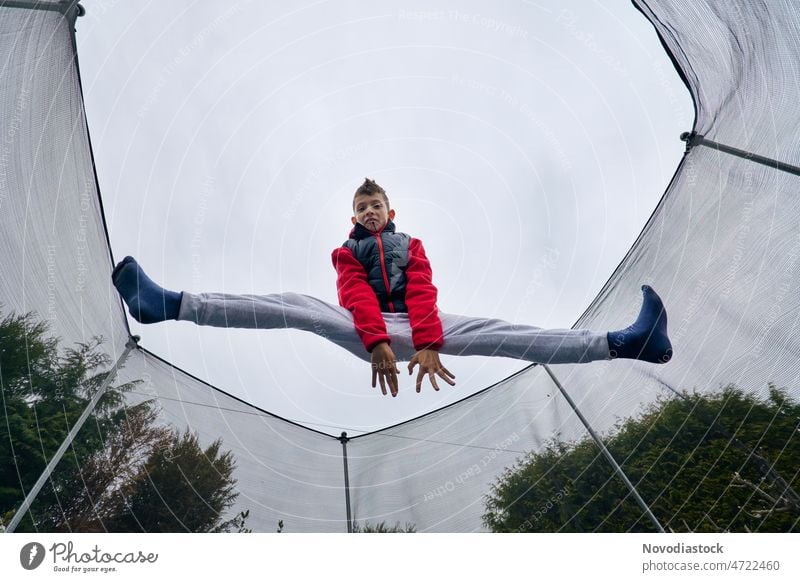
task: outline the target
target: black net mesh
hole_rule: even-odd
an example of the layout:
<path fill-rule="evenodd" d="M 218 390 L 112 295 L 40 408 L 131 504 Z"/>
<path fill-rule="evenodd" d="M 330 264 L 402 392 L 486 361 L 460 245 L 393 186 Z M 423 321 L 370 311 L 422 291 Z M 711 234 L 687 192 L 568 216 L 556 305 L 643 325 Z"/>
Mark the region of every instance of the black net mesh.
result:
<path fill-rule="evenodd" d="M 412 421 L 346 441 L 346 456 L 338 435 L 317 432 L 263 412 L 188 375 L 143 350 L 135 348 L 112 383 L 123 397 L 92 416 L 77 441 L 99 443 L 91 450 L 74 445 L 32 509 L 28 529 L 201 531 L 248 510 L 247 527 L 257 531 L 348 531 L 348 508 L 357 529 L 382 522 L 423 531 L 485 531 L 486 496 L 505 470 L 528 455 L 585 437 L 585 429 L 543 366 L 533 366 L 461 402 Z M 768 399 L 772 384 L 797 400 L 800 345 L 794 333 L 800 311 L 797 175 L 723 152 L 706 143 L 688 151 L 638 240 L 575 326 L 597 330 L 619 329 L 633 319 L 642 282 L 657 288 L 668 307 L 675 358 L 666 366 L 614 361 L 581 366 L 557 365 L 550 369 L 596 431 L 607 434 L 619 420 L 641 412 L 663 398 L 715 393 L 732 384 L 755 399 Z M 125 316 L 110 279 L 112 263 L 94 171 L 73 47 L 74 9 L 50 10 L 0 6 L 0 104 L 0 270 L 0 301 L 3 317 L 34 312 L 64 344 L 86 343 L 101 335 L 97 374 L 119 360 L 129 336 Z M 713 141 L 790 164 L 800 162 L 795 144 L 798 17 L 789 3 L 675 1 L 633 2 L 652 23 L 691 92 L 698 113 L 693 131 Z M 735 427 L 706 427 L 691 452 L 701 456 L 713 436 L 725 442 L 715 461 L 723 472 L 724 459 L 742 454 L 770 484 L 785 484 L 770 509 L 790 515 L 782 526 L 766 524 L 757 510 L 748 512 L 765 529 L 795 529 L 798 508 L 788 502 L 797 487 L 797 429 L 762 433 L 756 444 L 744 444 Z M 652 467 L 667 461 L 677 434 L 645 434 L 662 447 L 643 465 L 634 459 L 637 448 L 608 445 L 665 528 L 681 529 L 681 509 L 692 503 L 711 509 L 718 500 L 703 498 L 701 480 L 676 504 L 667 491 L 670 483 L 651 479 Z M 652 530 L 653 526 L 623 488 L 617 499 L 592 522 L 589 505 L 561 506 L 563 529 L 601 530 L 610 528 L 611 515 L 629 513 L 626 529 Z M 0 515 L 6 523 L 45 464 L 41 460 L 25 466 L 26 450 L 20 448 L 3 460 Z M 155 415 L 151 428 L 169 430 L 123 463 L 112 463 L 114 418 L 141 419 L 143 405 Z M 596 494 L 619 485 L 595 447 L 563 492 L 584 487 Z M 195 483 L 204 466 L 212 476 L 227 475 L 237 496 L 234 503 L 217 503 Z M 168 485 L 184 480 L 211 518 L 192 524 L 191 510 Z M 758 500 L 741 463 L 729 471 L 727 494 Z M 97 520 L 69 518 L 69 495 L 84 491 L 83 507 L 94 508 Z M 13 417 L 12 361 L 3 359 L 5 418 Z M 531 478 L 514 499 L 520 504 L 545 481 Z M 128 469 L 98 487 L 99 467 Z M 519 530 L 536 531 L 541 507 L 535 506 Z M 684 428 L 709 416 L 696 405 L 685 415 Z M 219 439 L 233 464 L 228 473 L 212 445 Z M 186 428 L 196 435 L 196 446 L 178 447 Z M 77 414 L 70 412 L 52 440 L 61 439 Z M 768 458 L 761 454 L 765 438 L 781 452 Z M 734 514 L 716 529 L 743 529 Z M 166 517 L 148 520 L 147 507 L 161 508 Z M 22 443 L 9 420 L 7 442 Z M 746 413 L 737 427 L 744 429 L 756 418 Z M 49 400 L 33 396 L 25 402 L 43 407 Z M 692 463 L 686 458 L 674 462 L 676 473 Z M 194 454 L 197 460 L 191 467 L 179 463 Z M 57 443 L 41 447 L 49 458 Z M 139 486 L 124 485 L 138 474 Z M 128 517 L 110 519 L 114 510 Z"/>

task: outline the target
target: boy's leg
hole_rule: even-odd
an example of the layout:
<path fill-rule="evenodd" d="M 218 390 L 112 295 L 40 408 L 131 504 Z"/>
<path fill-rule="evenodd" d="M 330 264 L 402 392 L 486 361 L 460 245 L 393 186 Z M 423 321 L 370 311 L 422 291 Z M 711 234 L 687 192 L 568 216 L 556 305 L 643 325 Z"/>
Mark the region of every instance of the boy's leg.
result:
<path fill-rule="evenodd" d="M 338 345 L 364 360 L 370 361 L 370 356 L 355 330 L 352 315 L 348 310 L 308 295 L 290 292 L 262 295 L 242 295 L 218 293 L 208 293 L 194 294 L 184 291 L 177 319 L 202 325 L 229 328 L 270 329 L 283 329 L 288 328 L 311 332 Z"/>
<path fill-rule="evenodd" d="M 295 293 L 284 293 L 268 295 L 239 295 L 215 293 L 199 294 L 173 292 L 162 288 L 148 277 L 132 257 L 127 257 L 114 268 L 112 280 L 128 307 L 132 317 L 143 323 L 154 323 L 172 319 L 191 321 L 200 325 L 261 329 L 292 328 L 312 332 L 335 343 L 362 359 L 370 362 L 370 355 L 365 349 L 355 330 L 352 314 L 347 310 L 312 297 Z"/>
<path fill-rule="evenodd" d="M 654 363 L 666 363 L 672 358 L 673 352 L 667 329 L 667 313 L 661 299 L 652 287 L 644 284 L 641 289 L 643 294 L 642 306 L 635 322 L 623 330 L 600 333 L 587 330 L 567 329 L 546 330 L 528 325 L 517 325 L 496 319 L 483 319 L 439 313 L 443 324 L 444 344 L 441 352 L 446 354 L 463 355 L 503 356 L 538 363 L 562 364 L 567 363 L 583 363 L 599 360 L 620 358 L 633 359 Z"/>
<path fill-rule="evenodd" d="M 545 364 L 583 363 L 610 358 L 609 346 L 606 334 L 587 330 L 557 329 L 548 330 L 528 325 L 514 324 L 498 319 L 477 318 L 439 312 L 443 327 L 444 343 L 440 353 L 451 355 L 466 355 L 499 356 Z"/>

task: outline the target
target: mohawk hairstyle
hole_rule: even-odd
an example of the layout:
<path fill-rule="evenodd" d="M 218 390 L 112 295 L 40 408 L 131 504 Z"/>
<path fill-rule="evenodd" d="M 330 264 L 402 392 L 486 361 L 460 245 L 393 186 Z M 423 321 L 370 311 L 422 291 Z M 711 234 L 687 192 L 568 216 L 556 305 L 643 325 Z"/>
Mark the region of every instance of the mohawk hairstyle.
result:
<path fill-rule="evenodd" d="M 353 208 L 355 209 L 356 200 L 359 196 L 381 194 L 384 201 L 388 209 L 389 202 L 386 191 L 373 180 L 369 178 L 365 178 L 364 182 L 355 192 L 353 200 Z"/>

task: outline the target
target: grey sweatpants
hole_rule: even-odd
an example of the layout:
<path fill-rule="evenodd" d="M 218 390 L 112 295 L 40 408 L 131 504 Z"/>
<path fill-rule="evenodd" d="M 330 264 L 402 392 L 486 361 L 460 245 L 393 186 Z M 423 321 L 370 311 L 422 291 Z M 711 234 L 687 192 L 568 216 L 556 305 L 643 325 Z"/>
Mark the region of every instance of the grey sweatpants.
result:
<path fill-rule="evenodd" d="M 194 294 L 183 292 L 178 320 L 216 327 L 267 329 L 291 328 L 310 332 L 329 340 L 362 359 L 370 362 L 370 357 L 356 332 L 351 311 L 307 295 L 289 292 L 264 295 L 242 295 L 215 293 Z M 470 317 L 440 312 L 439 316 L 443 327 L 444 343 L 439 353 L 450 355 L 500 356 L 538 363 L 583 363 L 610 358 L 606 334 L 582 330 L 562 329 L 546 330 L 528 325 L 517 325 L 502 320 Z M 408 315 L 404 313 L 383 313 L 393 352 L 399 361 L 409 361 L 415 352 Z"/>

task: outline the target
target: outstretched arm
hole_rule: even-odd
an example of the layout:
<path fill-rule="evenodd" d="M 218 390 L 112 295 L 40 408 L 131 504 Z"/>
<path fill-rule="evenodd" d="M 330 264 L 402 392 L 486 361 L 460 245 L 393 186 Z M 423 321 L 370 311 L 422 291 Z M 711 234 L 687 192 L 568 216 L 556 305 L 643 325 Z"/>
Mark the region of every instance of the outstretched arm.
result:
<path fill-rule="evenodd" d="M 341 247 L 334 250 L 332 254 L 332 261 L 337 273 L 337 286 L 339 305 L 352 312 L 355 328 L 367 351 L 371 352 L 378 343 L 384 342 L 391 343 L 381 312 L 377 297 L 368 282 L 365 270 L 348 248 Z"/>
<path fill-rule="evenodd" d="M 417 392 L 420 392 L 423 378 L 427 374 L 435 390 L 439 390 L 436 380 L 436 374 L 451 385 L 455 385 L 455 376 L 441 364 L 438 352 L 444 342 L 443 332 L 437 304 L 438 291 L 432 281 L 432 270 L 421 241 L 412 237 L 409 246 L 409 259 L 406 271 L 406 302 L 412 334 L 412 340 L 416 351 L 409 364 L 409 374 L 412 374 L 415 366 L 420 366 L 416 384 Z"/>
<path fill-rule="evenodd" d="M 355 328 L 366 350 L 371 353 L 372 371 L 372 386 L 376 387 L 376 379 L 380 379 L 382 394 L 387 395 L 386 387 L 387 383 L 393 396 L 397 396 L 398 386 L 396 359 L 390 347 L 391 340 L 387 332 L 377 297 L 369 284 L 363 267 L 347 248 L 339 247 L 332 252 L 332 261 L 337 273 L 337 285 L 339 304 L 352 312 Z"/>

